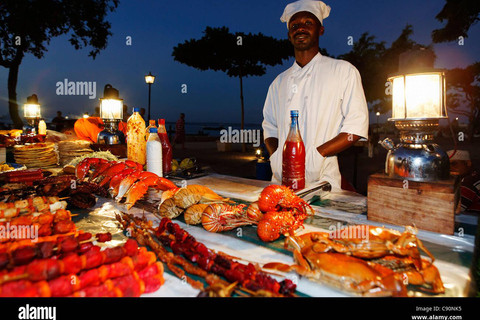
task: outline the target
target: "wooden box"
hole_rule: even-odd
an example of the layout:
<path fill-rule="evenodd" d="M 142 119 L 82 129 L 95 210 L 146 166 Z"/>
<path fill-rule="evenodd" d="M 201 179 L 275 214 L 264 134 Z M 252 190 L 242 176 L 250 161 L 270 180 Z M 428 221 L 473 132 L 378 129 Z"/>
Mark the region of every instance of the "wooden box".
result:
<path fill-rule="evenodd" d="M 401 226 L 414 225 L 419 229 L 446 234 L 453 235 L 455 226 L 455 214 L 460 211 L 460 190 L 461 182 L 458 177 L 452 176 L 449 180 L 430 182 L 419 182 L 411 181 L 400 178 L 392 178 L 383 173 L 377 173 L 370 176 L 368 180 L 368 192 L 367 203 L 368 205 L 367 216 L 369 220 L 379 222 L 393 224 Z"/>

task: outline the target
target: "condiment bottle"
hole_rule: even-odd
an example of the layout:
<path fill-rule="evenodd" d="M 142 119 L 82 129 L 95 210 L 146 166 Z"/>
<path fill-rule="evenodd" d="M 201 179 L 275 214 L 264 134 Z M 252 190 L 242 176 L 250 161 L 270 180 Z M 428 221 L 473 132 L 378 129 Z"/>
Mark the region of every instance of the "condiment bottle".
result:
<path fill-rule="evenodd" d="M 293 191 L 300 190 L 305 188 L 305 147 L 299 130 L 298 117 L 299 115 L 298 110 L 291 110 L 291 124 L 286 141 L 283 147 L 282 178 L 282 185 L 290 187 Z"/>
<path fill-rule="evenodd" d="M 162 144 L 158 135 L 158 131 L 156 127 L 149 129 L 149 134 L 147 142 L 147 153 L 146 166 L 146 170 L 154 173 L 161 177 L 163 176 L 162 163 Z"/>
<path fill-rule="evenodd" d="M 45 141 L 46 137 L 47 128 L 46 125 L 45 121 L 42 118 L 39 122 L 38 127 L 38 133 L 41 138 L 42 141 Z"/>
<path fill-rule="evenodd" d="M 149 120 L 149 124 L 147 128 L 146 129 L 146 137 L 148 138 L 150 130 L 150 128 L 157 128 L 156 123 L 154 119 L 150 119 L 152 120 Z"/>
<path fill-rule="evenodd" d="M 146 141 L 145 122 L 139 112 L 139 108 L 133 108 L 133 112 L 131 116 L 127 119 L 127 157 L 128 159 L 144 165 L 146 164 Z"/>
<path fill-rule="evenodd" d="M 168 136 L 165 125 L 165 119 L 158 119 L 158 135 L 162 144 L 162 157 L 163 165 L 162 169 L 164 174 L 168 173 L 172 170 L 172 166 L 173 152 Z"/>

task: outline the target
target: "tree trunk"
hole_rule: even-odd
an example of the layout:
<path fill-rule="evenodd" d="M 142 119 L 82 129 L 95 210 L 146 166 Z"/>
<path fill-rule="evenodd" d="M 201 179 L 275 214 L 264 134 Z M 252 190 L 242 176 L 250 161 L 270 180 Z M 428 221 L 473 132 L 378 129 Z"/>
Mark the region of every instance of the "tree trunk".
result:
<path fill-rule="evenodd" d="M 240 68 L 240 73 L 239 77 L 240 81 L 240 91 L 241 109 L 241 130 L 245 129 L 244 128 L 244 106 L 243 87 L 243 80 L 241 70 L 241 66 Z M 242 147 L 242 152 L 246 152 L 246 145 L 244 141 L 243 140 Z M 242 130 L 241 132 L 243 132 Z"/>
<path fill-rule="evenodd" d="M 17 87 L 18 75 L 19 67 L 20 63 L 15 62 L 16 58 L 9 68 L 8 81 L 8 99 L 9 113 L 11 118 L 13 122 L 14 128 L 18 129 L 22 129 L 23 125 L 23 122 L 19 114 L 19 110 L 17 100 L 16 85 Z"/>

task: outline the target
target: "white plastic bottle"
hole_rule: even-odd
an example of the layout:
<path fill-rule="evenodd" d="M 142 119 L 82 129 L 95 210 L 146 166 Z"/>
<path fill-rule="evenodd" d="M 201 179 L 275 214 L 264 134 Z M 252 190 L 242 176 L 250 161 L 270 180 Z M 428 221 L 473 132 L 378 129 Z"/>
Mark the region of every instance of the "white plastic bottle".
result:
<path fill-rule="evenodd" d="M 159 137 L 157 128 L 150 128 L 146 147 L 147 151 L 146 163 L 147 171 L 152 172 L 156 174 L 161 177 L 163 176 L 162 167 L 163 166 L 162 161 L 162 144 Z"/>

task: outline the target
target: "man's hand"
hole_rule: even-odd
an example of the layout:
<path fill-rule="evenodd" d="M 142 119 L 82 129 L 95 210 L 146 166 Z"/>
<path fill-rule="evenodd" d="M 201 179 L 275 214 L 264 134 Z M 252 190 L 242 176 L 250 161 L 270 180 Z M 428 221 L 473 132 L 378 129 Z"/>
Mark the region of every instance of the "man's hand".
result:
<path fill-rule="evenodd" d="M 323 145 L 317 147 L 317 151 L 324 157 L 333 156 L 347 149 L 355 144 L 361 137 L 354 134 L 346 133 L 340 133 L 339 135 L 323 144 Z"/>
<path fill-rule="evenodd" d="M 265 143 L 267 150 L 268 151 L 270 156 L 277 150 L 278 146 L 278 139 L 276 138 L 267 138 L 266 140 L 265 138 Z"/>
<path fill-rule="evenodd" d="M 324 157 L 333 156 L 347 149 L 355 144 L 361 137 L 357 135 L 348 133 L 340 133 L 339 135 L 320 146 L 316 150 Z M 265 138 L 265 144 L 270 156 L 277 150 L 278 146 L 278 138 Z"/>

